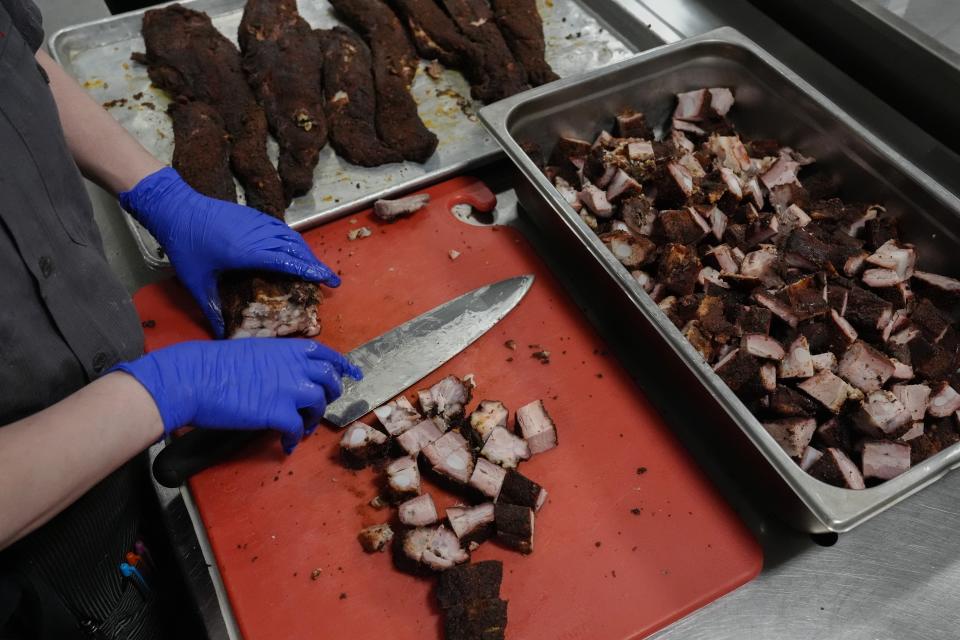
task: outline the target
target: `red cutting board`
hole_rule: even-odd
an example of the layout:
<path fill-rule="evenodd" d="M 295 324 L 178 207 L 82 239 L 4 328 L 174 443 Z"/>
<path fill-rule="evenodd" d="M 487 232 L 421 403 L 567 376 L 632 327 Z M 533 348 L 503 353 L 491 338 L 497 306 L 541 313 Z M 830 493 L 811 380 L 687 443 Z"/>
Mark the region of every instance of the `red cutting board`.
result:
<path fill-rule="evenodd" d="M 309 231 L 305 237 L 318 256 L 342 274 L 343 286 L 330 292 L 321 310 L 324 342 L 344 352 L 475 287 L 530 272 L 537 280 L 517 308 L 479 340 L 406 394 L 451 374 L 476 374 L 475 399 L 500 399 L 511 409 L 541 397 L 558 426 L 560 446 L 521 465 L 522 472 L 548 489 L 550 499 L 536 517 L 535 552 L 526 557 L 487 542 L 472 555 L 475 560 L 500 559 L 505 563 L 502 596 L 509 601 L 507 637 L 519 640 L 618 640 L 645 636 L 752 579 L 762 566 L 759 546 L 614 358 L 523 237 L 512 228 L 478 227 L 463 223 L 449 213 L 451 205 L 464 201 L 490 208 L 494 196 L 478 181 L 463 176 L 430 188 L 431 206 L 393 224 L 380 224 L 367 212 Z M 190 482 L 240 629 L 247 640 L 309 638 L 371 640 L 439 639 L 442 632 L 430 581 L 395 571 L 389 554 L 364 554 L 356 540 L 358 530 L 392 515 L 367 506 L 376 492 L 374 470 L 349 471 L 337 463 L 339 432 L 322 427 L 286 458 L 275 437 L 261 439 L 242 459 L 202 472 Z M 176 283 L 168 282 L 143 288 L 134 298 L 142 319 L 156 322 L 146 330 L 148 350 L 207 335 L 199 312 Z M 362 225 L 374 231 L 371 237 L 349 242 L 347 233 Z M 452 505 L 454 498 L 431 488 L 440 508 Z M 550 364 L 543 364 L 530 354 L 541 348 L 550 351 Z M 513 339 L 515 352 L 504 345 Z"/>

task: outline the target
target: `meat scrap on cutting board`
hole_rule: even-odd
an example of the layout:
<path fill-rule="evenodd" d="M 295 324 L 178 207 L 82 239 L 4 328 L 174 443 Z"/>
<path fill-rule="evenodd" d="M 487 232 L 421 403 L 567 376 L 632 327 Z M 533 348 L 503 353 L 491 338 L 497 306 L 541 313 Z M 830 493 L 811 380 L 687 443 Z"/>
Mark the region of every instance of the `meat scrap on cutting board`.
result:
<path fill-rule="evenodd" d="M 820 169 L 813 158 L 771 139 L 749 139 L 738 134 L 735 123 L 735 88 L 713 87 L 680 92 L 659 139 L 635 109 L 609 115 L 610 129 L 564 133 L 546 156 L 530 144 L 524 148 L 573 212 L 592 230 L 716 373 L 757 417 L 776 444 L 809 474 L 836 486 L 858 490 L 892 478 L 960 440 L 960 335 L 955 328 L 960 316 L 960 280 L 922 270 L 924 255 L 899 232 L 910 223 L 910 211 L 889 212 L 882 204 L 840 200 L 829 168 Z M 548 415 L 535 405 L 518 409 L 518 419 L 532 455 L 555 444 Z"/>
<path fill-rule="evenodd" d="M 557 428 L 540 399 L 520 407 L 511 425 L 509 409 L 500 400 L 481 400 L 471 411 L 468 407 L 477 384 L 471 374 L 462 378 L 450 375 L 417 393 L 417 406 L 402 396 L 374 410 L 376 425 L 355 422 L 344 430 L 339 446 L 343 464 L 356 469 L 371 466 L 382 473 L 383 496 L 378 505 L 396 505 L 395 519 L 363 529 L 357 536 L 362 549 L 370 554 L 382 550 L 390 543 L 395 566 L 409 573 L 438 576 L 437 597 L 444 617 L 443 624 L 447 639 L 503 638 L 507 619 L 506 602 L 498 598 L 503 566 L 498 560 L 469 564 L 471 552 L 492 538 L 502 546 L 526 554 L 534 552 L 535 519 L 548 500 L 548 491 L 516 468 L 534 452 L 539 454 L 557 446 Z M 443 480 L 443 485 L 458 496 L 460 502 L 441 511 L 421 479 Z M 878 463 L 879 473 L 889 473 L 890 464 Z"/>

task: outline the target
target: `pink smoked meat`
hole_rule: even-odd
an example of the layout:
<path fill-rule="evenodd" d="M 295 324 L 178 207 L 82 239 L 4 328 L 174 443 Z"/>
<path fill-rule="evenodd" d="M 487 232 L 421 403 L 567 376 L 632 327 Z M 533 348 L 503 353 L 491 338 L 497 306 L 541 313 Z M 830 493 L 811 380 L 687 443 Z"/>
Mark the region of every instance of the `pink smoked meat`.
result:
<path fill-rule="evenodd" d="M 816 419 L 796 417 L 773 421 L 764 422 L 763 426 L 766 430 L 777 442 L 790 457 L 800 457 L 809 444 L 817 427 Z"/>
<path fill-rule="evenodd" d="M 411 456 L 416 457 L 421 451 L 425 447 L 440 438 L 443 434 L 434 421 L 428 419 L 421 422 L 399 435 L 396 440 L 401 447 Z"/>
<path fill-rule="evenodd" d="M 869 479 L 889 480 L 901 474 L 910 468 L 911 458 L 911 448 L 909 444 L 885 441 L 870 441 L 863 444 L 862 459 L 863 477 Z"/>
<path fill-rule="evenodd" d="M 438 521 L 438 515 L 436 507 L 432 497 L 428 494 L 423 494 L 402 503 L 398 506 L 398 516 L 401 523 L 405 525 L 414 527 L 430 525 Z"/>
<path fill-rule="evenodd" d="M 859 490 L 865 488 L 864 479 L 859 469 L 841 450 L 830 447 L 825 450 L 820 458 L 810 466 L 809 473 L 813 476 L 831 485 L 844 488 Z"/>
<path fill-rule="evenodd" d="M 889 357 L 862 341 L 857 341 L 844 354 L 840 360 L 838 368 L 839 375 L 852 385 L 867 393 L 882 389 L 886 382 L 895 373 L 895 367 Z"/>
<path fill-rule="evenodd" d="M 476 461 L 474 471 L 469 481 L 469 486 L 477 490 L 484 495 L 495 501 L 498 497 L 504 480 L 506 475 L 506 469 L 480 456 Z"/>
<path fill-rule="evenodd" d="M 529 459 L 531 452 L 528 442 L 518 437 L 505 428 L 495 427 L 480 452 L 484 458 L 507 469 L 514 468 L 523 460 Z"/>
<path fill-rule="evenodd" d="M 521 435 L 529 446 L 532 455 L 544 452 L 557 446 L 558 442 L 556 426 L 544 407 L 542 400 L 537 400 L 526 405 L 517 410 L 517 424 Z"/>
<path fill-rule="evenodd" d="M 474 459 L 467 441 L 456 431 L 449 431 L 432 443 L 423 447 L 422 452 L 432 466 L 434 470 L 443 475 L 458 482 L 465 484 L 469 481 L 474 469 Z"/>
<path fill-rule="evenodd" d="M 891 391 L 879 390 L 868 394 L 852 417 L 853 423 L 857 428 L 868 436 L 881 438 L 886 437 L 896 438 L 911 427 L 911 414 Z"/>

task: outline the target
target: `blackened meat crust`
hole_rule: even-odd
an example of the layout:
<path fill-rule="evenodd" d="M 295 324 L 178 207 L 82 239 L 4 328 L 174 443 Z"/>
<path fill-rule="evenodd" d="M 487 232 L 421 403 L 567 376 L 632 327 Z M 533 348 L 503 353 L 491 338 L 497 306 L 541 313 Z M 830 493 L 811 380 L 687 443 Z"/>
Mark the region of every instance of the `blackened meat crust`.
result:
<path fill-rule="evenodd" d="M 417 106 L 409 91 L 418 63 L 418 57 L 398 18 L 388 6 L 379 0 L 330 0 L 337 14 L 364 38 L 372 52 L 374 80 L 376 95 L 376 124 L 379 137 L 388 146 L 399 152 L 405 159 L 421 163 L 426 161 L 434 152 L 438 143 L 438 137 L 428 130 L 418 115 Z"/>
<path fill-rule="evenodd" d="M 368 46 L 355 34 L 341 27 L 335 27 L 331 30 L 316 32 L 323 45 L 324 53 L 324 88 L 326 100 L 325 110 L 329 126 L 330 143 L 339 155 L 353 164 L 370 167 L 404 160 L 400 154 L 387 146 L 377 137 L 375 121 L 376 101 L 372 69 L 372 58 Z"/>
<path fill-rule="evenodd" d="M 208 15 L 175 4 L 164 8 L 147 11 L 144 15 L 142 33 L 146 46 L 146 54 L 135 54 L 135 59 L 147 65 L 150 78 L 155 84 L 173 95 L 210 104 L 219 113 L 232 140 L 231 165 L 245 190 L 247 202 L 250 206 L 282 219 L 286 204 L 279 176 L 266 154 L 267 122 L 263 110 L 257 103 L 243 73 L 240 53 L 237 48 L 214 27 Z"/>
<path fill-rule="evenodd" d="M 210 197 L 236 203 L 236 188 L 229 164 L 230 156 L 229 137 L 222 119 L 215 109 L 204 103 L 184 100 L 171 103 L 167 110 L 172 119 L 175 144 L 172 165 L 186 182 L 197 191 Z"/>
<path fill-rule="evenodd" d="M 520 92 L 527 88 L 525 71 L 514 57 L 496 23 L 493 13 L 485 0 L 443 0 L 444 5 L 456 24 L 471 42 L 483 52 L 483 67 L 480 80 L 474 83 L 471 92 L 473 97 L 487 103 L 496 101 Z"/>
<path fill-rule="evenodd" d="M 492 0 L 492 5 L 498 25 L 508 46 L 516 59 L 525 70 L 529 84 L 533 86 L 538 86 L 560 78 L 545 60 L 545 44 L 542 19 L 537 9 L 536 0 Z"/>
<path fill-rule="evenodd" d="M 472 67 L 480 67 L 482 63 L 482 54 L 459 30 L 450 18 L 434 0 L 392 0 L 393 5 L 407 24 L 415 45 L 419 54 L 426 59 L 437 59 L 446 66 L 459 68 L 464 66 L 469 75 Z"/>
<path fill-rule="evenodd" d="M 279 173 L 287 200 L 306 194 L 311 189 L 320 151 L 327 141 L 327 126 L 323 111 L 322 73 L 323 55 L 320 43 L 309 24 L 298 14 L 296 0 L 248 0 L 239 29 L 239 40 L 243 54 L 243 67 L 249 82 L 266 113 L 270 129 L 279 144 Z"/>

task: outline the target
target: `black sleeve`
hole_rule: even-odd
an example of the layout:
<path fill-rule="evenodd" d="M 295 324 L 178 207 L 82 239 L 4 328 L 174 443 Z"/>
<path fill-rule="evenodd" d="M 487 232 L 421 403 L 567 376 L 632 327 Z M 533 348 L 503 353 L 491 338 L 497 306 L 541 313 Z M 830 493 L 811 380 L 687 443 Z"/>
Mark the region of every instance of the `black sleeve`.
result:
<path fill-rule="evenodd" d="M 34 51 L 38 50 L 43 42 L 44 36 L 41 13 L 32 0 L 0 0 L 0 4 L 10 15 L 16 29 Z"/>

